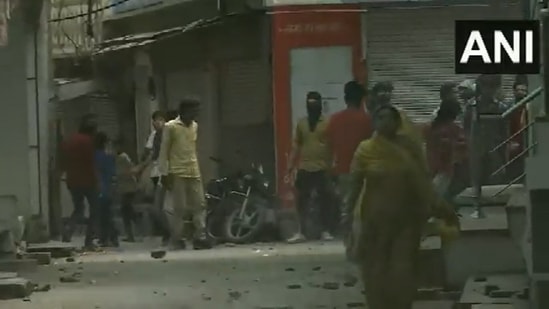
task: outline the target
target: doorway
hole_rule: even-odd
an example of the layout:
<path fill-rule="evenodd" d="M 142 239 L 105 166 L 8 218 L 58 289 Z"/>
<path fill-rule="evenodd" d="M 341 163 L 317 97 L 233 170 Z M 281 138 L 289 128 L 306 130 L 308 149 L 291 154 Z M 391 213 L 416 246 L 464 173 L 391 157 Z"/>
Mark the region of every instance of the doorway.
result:
<path fill-rule="evenodd" d="M 317 91 L 323 96 L 323 115 L 328 116 L 346 108 L 343 91 L 345 83 L 353 79 L 353 69 L 352 46 L 331 46 L 329 47 L 313 47 L 292 49 L 290 53 L 291 97 L 292 129 L 294 129 L 299 119 L 307 116 L 305 102 L 306 94 L 311 91 Z"/>

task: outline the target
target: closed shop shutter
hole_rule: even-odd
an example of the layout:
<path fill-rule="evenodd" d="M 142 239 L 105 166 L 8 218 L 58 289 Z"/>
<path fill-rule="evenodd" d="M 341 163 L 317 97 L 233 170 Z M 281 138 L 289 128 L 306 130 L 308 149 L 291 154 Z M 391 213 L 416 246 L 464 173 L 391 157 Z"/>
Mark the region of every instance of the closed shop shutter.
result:
<path fill-rule="evenodd" d="M 255 60 L 240 60 L 228 61 L 222 66 L 221 77 L 222 84 L 221 89 L 221 117 L 223 125 L 232 126 L 243 126 L 264 123 L 272 113 L 270 113 L 270 94 L 269 87 L 270 85 L 269 68 L 265 61 L 261 59 Z"/>
<path fill-rule="evenodd" d="M 429 120 L 433 111 L 439 104 L 439 88 L 442 82 L 453 81 L 457 82 L 476 76 L 458 75 L 454 74 L 454 20 L 493 19 L 516 19 L 521 17 L 521 7 L 518 0 L 501 0 L 496 8 L 483 5 L 437 7 L 373 9 L 367 13 L 367 57 L 370 86 L 377 81 L 392 81 L 395 88 L 393 100 L 395 104 L 407 112 L 412 119 L 417 122 L 425 122 Z M 504 76 L 504 90 L 506 95 L 510 95 L 514 76 Z"/>
<path fill-rule="evenodd" d="M 224 150 L 220 154 L 225 162 L 231 162 L 230 166 L 223 166 L 223 173 L 231 173 L 237 170 L 247 169 L 251 163 L 262 163 L 268 175 L 274 171 L 273 158 L 274 133 L 272 127 L 272 107 L 270 75 L 270 68 L 265 58 L 226 61 L 222 66 L 220 74 L 221 130 L 221 142 L 220 147 Z"/>
<path fill-rule="evenodd" d="M 115 139 L 119 138 L 120 134 L 118 117 L 116 105 L 114 101 L 110 99 L 108 95 L 103 93 L 96 93 L 88 96 L 90 107 L 90 112 L 95 114 L 98 116 L 98 120 L 99 130 L 103 131 L 111 138 Z"/>
<path fill-rule="evenodd" d="M 78 130 L 80 120 L 85 115 L 89 113 L 97 114 L 98 122 L 99 130 L 106 133 L 110 138 L 115 139 L 119 137 L 120 131 L 116 106 L 114 101 L 105 93 L 93 93 L 70 100 L 59 102 L 58 115 L 62 123 L 64 134 L 66 136 Z"/>

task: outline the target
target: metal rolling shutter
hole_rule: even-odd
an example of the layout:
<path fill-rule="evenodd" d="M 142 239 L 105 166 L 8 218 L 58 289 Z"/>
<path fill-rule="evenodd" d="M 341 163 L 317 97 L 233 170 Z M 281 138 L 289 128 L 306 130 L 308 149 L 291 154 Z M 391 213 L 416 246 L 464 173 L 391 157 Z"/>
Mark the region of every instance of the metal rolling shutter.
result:
<path fill-rule="evenodd" d="M 432 112 L 439 104 L 439 87 L 443 82 L 450 81 L 458 82 L 475 76 L 454 75 L 454 21 L 461 19 L 505 19 L 520 18 L 521 14 L 520 2 L 514 0 L 501 1 L 497 8 L 480 5 L 475 6 L 434 7 L 373 9 L 367 13 L 367 56 L 370 86 L 377 81 L 391 80 L 395 87 L 393 100 L 395 104 L 406 111 L 415 122 L 425 122 L 429 120 Z M 510 94 L 514 76 L 504 76 L 504 88 L 506 95 Z"/>
<path fill-rule="evenodd" d="M 222 166 L 222 173 L 229 173 L 241 169 L 247 169 L 251 163 L 262 163 L 267 174 L 271 174 L 274 170 L 273 147 L 273 135 L 271 121 L 269 120 L 272 116 L 270 72 L 270 68 L 267 61 L 262 56 L 255 59 L 243 60 L 229 60 L 222 65 L 220 75 L 221 86 L 220 93 L 221 133 L 220 147 L 224 150 L 220 154 L 223 160 L 232 163 L 228 166 Z"/>
<path fill-rule="evenodd" d="M 99 130 L 105 132 L 111 139 L 115 139 L 119 137 L 120 131 L 116 106 L 114 101 L 110 99 L 108 95 L 104 93 L 93 93 L 70 100 L 59 102 L 58 114 L 63 126 L 64 135 L 66 136 L 78 130 L 79 123 L 84 114 L 93 113 L 98 116 L 98 122 Z"/>
<path fill-rule="evenodd" d="M 120 133 L 118 115 L 116 106 L 116 102 L 110 99 L 108 95 L 104 93 L 96 93 L 88 95 L 90 107 L 90 112 L 96 114 L 98 117 L 98 122 L 99 130 L 104 132 L 112 139 L 117 139 L 120 137 Z"/>
<path fill-rule="evenodd" d="M 221 114 L 222 124 L 228 126 L 242 126 L 260 124 L 265 122 L 271 114 L 269 111 L 270 103 L 270 88 L 269 68 L 266 62 L 261 58 L 256 60 L 238 60 L 228 61 L 223 64 L 221 72 L 221 99 L 222 103 L 221 108 Z"/>

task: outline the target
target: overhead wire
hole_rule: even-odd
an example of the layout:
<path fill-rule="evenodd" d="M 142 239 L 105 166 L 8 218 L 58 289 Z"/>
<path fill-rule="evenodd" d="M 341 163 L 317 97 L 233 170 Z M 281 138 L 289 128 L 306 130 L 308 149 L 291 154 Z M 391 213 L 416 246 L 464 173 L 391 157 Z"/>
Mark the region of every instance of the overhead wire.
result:
<path fill-rule="evenodd" d="M 78 14 L 73 15 L 60 18 L 50 19 L 49 22 L 59 22 L 61 21 L 75 19 L 88 16 L 88 14 L 93 14 L 101 12 L 111 8 L 114 8 L 131 0 L 119 0 L 119 1 L 99 8 L 91 11 L 92 12 L 89 12 Z"/>

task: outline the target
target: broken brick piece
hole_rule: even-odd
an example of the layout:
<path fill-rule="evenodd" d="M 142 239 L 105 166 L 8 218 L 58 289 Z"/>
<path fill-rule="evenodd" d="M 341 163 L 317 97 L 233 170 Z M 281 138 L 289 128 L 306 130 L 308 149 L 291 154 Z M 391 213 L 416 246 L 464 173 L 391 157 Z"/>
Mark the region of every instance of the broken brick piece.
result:
<path fill-rule="evenodd" d="M 29 296 L 33 291 L 33 285 L 27 280 L 23 278 L 15 277 L 17 278 L 12 278 L 4 279 L 0 280 L 0 299 L 7 299 L 24 298 Z"/>

